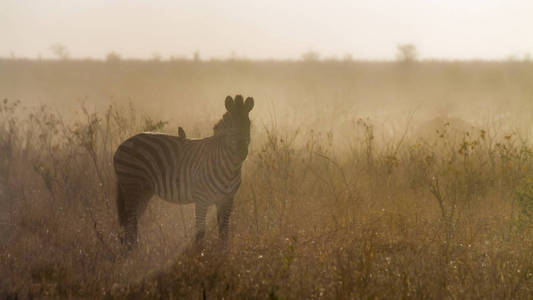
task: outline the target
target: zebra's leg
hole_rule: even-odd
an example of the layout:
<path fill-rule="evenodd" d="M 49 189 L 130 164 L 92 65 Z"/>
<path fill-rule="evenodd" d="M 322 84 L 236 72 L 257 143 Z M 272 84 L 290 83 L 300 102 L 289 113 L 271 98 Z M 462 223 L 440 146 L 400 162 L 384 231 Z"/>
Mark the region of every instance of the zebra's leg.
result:
<path fill-rule="evenodd" d="M 233 197 L 229 198 L 227 198 L 223 201 L 216 204 L 217 208 L 217 218 L 219 230 L 219 236 L 223 241 L 227 241 L 229 223 L 229 219 L 232 212 L 233 202 Z"/>
<path fill-rule="evenodd" d="M 205 223 L 207 211 L 207 206 L 204 202 L 200 201 L 197 201 L 195 205 L 196 230 L 196 242 L 198 242 L 203 239 L 203 238 L 205 234 Z"/>
<path fill-rule="evenodd" d="M 129 250 L 133 249 L 137 243 L 138 219 L 142 214 L 146 207 L 153 193 L 152 191 L 143 188 L 142 185 L 134 184 L 119 184 L 119 198 L 117 202 L 122 204 L 118 206 L 119 210 L 120 222 L 124 228 L 125 232 L 123 243 L 127 248 Z"/>
<path fill-rule="evenodd" d="M 127 248 L 130 250 L 136 247 L 138 240 L 138 221 L 140 217 L 141 217 L 147 206 L 148 201 L 151 199 L 152 193 L 148 191 L 144 191 L 136 195 L 136 197 L 132 198 L 133 202 L 131 206 L 130 220 L 129 220 L 125 227 L 126 230 L 125 241 Z"/>

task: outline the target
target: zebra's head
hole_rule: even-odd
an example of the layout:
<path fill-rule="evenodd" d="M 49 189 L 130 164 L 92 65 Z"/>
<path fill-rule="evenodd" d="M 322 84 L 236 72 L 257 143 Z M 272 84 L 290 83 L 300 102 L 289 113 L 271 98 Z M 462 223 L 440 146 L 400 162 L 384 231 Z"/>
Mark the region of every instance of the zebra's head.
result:
<path fill-rule="evenodd" d="M 214 135 L 223 135 L 227 137 L 226 141 L 232 152 L 237 154 L 241 160 L 245 159 L 248 153 L 248 146 L 250 142 L 250 127 L 251 123 L 249 117 L 249 113 L 252 109 L 254 105 L 254 99 L 250 96 L 244 101 L 242 95 L 236 95 L 234 100 L 231 96 L 227 96 L 225 100 L 226 113 L 223 115 L 223 119 L 216 124 L 214 128 Z"/>

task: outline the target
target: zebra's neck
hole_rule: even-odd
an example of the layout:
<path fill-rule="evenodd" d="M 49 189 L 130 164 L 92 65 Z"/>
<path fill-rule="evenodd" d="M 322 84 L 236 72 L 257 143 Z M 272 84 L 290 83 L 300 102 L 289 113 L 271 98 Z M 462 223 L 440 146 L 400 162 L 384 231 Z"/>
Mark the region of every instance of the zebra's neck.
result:
<path fill-rule="evenodd" d="M 234 151 L 231 146 L 231 141 L 232 137 L 228 135 L 220 136 L 215 137 L 217 142 L 217 146 L 216 157 L 217 160 L 222 163 L 223 167 L 227 170 L 231 170 L 233 172 L 239 171 L 242 166 L 243 161 L 237 152 Z"/>

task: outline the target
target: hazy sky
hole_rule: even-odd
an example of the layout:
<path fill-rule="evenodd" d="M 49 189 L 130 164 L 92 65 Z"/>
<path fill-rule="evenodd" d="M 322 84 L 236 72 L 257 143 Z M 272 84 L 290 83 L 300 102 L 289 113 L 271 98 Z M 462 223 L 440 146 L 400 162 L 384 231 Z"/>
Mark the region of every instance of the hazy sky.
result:
<path fill-rule="evenodd" d="M 65 45 L 72 57 L 93 57 L 102 58 L 112 50 L 126 57 L 150 58 L 155 52 L 166 58 L 172 55 L 190 57 L 195 50 L 199 51 L 202 58 L 227 57 L 232 53 L 246 58 L 299 58 L 303 52 L 314 50 L 327 57 L 334 56 L 341 57 L 350 52 L 354 58 L 375 59 L 394 59 L 396 46 L 401 43 L 414 43 L 423 58 L 438 58 L 467 59 L 472 58 L 499 59 L 514 55 L 522 57 L 529 52 L 533 54 L 533 0 L 380 0 L 300 1 L 280 0 L 264 1 L 242 0 L 204 1 L 92 0 L 88 1 L 70 0 L 0 0 L 0 56 L 7 57 L 13 53 L 18 57 L 51 57 L 50 45 L 57 43 Z"/>

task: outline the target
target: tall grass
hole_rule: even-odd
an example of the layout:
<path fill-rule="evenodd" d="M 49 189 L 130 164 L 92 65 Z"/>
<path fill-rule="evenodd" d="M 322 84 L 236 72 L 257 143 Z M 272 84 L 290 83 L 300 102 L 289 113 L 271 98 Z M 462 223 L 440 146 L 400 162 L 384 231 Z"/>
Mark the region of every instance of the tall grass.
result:
<path fill-rule="evenodd" d="M 411 126 L 391 137 L 383 138 L 378 125 L 370 118 L 355 119 L 342 137 L 345 147 L 337 146 L 335 131 L 288 127 L 272 122 L 254 123 L 251 149 L 243 171 L 243 184 L 237 195 L 231 223 L 231 241 L 226 248 L 219 244 L 213 219 L 203 247 L 192 246 L 192 207 L 175 206 L 154 198 L 141 222 L 139 248 L 128 256 L 121 255 L 120 234 L 114 201 L 115 184 L 111 157 L 118 144 L 133 133 L 149 130 L 177 133 L 178 124 L 139 113 L 133 105 L 112 105 L 100 113 L 81 107 L 68 119 L 46 107 L 26 109 L 20 103 L 5 99 L 0 106 L 0 206 L 2 210 L 0 249 L 0 288 L 6 296 L 182 298 L 444 298 L 529 298 L 533 289 L 533 185 L 532 181 L 533 155 L 531 144 L 517 133 L 470 127 L 454 129 L 453 120 L 441 121 L 422 136 Z M 203 121 L 193 125 L 201 132 L 209 132 L 209 127 Z"/>

